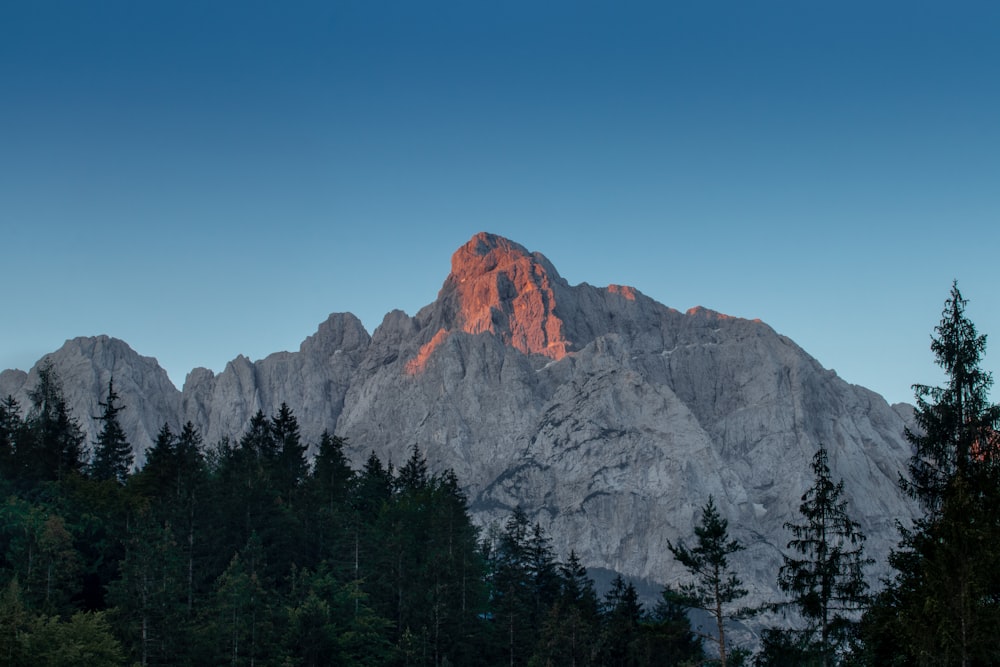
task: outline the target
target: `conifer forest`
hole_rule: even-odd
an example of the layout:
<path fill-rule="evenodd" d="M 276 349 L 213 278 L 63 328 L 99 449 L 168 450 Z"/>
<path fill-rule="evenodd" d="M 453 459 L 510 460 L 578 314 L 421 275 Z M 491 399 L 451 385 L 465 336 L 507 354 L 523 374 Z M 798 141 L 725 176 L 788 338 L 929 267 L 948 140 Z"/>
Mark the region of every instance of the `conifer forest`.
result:
<path fill-rule="evenodd" d="M 915 385 L 916 407 L 910 470 L 900 471 L 900 486 L 922 509 L 919 521 L 898 527 L 898 544 L 888 563 L 876 564 L 864 554 L 864 538 L 843 495 L 845 482 L 832 478 L 825 447 L 812 458 L 813 484 L 803 496 L 774 580 L 784 597 L 753 609 L 729 556 L 741 549 L 712 497 L 699 499 L 695 525 L 668 548 L 689 577 L 681 585 L 663 588 L 655 604 L 642 602 L 634 584 L 619 575 L 601 592 L 575 553 L 555 553 L 545 529 L 516 508 L 498 525 L 474 526 L 461 480 L 450 470 L 438 471 L 417 446 L 406 461 L 388 462 L 372 453 L 358 470 L 349 463 L 345 441 L 329 431 L 316 442 L 303 442 L 294 412 L 285 404 L 271 416 L 258 412 L 245 431 L 208 444 L 193 425 L 163 425 L 153 446 L 136 461 L 118 416 L 126 409 L 110 380 L 101 399 L 100 434 L 89 443 L 63 397 L 58 375 L 44 366 L 25 406 L 8 396 L 0 402 L 0 665 L 460 666 L 835 665 L 1000 665 L 1000 407 L 988 400 L 992 379 L 980 366 L 987 342 L 965 314 L 966 301 L 955 284 L 932 336 L 932 352 L 946 379 L 942 386 Z M 751 618 L 777 619 L 752 645 L 741 645 L 731 628 Z M 868 574 L 878 564 L 887 574 L 875 584 Z"/>

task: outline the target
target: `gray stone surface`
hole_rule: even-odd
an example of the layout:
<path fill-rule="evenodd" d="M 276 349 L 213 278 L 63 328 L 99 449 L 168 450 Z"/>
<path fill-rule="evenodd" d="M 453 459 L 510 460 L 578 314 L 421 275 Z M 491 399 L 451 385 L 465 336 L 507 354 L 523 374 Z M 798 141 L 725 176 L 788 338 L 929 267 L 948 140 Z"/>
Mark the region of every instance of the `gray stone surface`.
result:
<path fill-rule="evenodd" d="M 868 552 L 882 563 L 897 539 L 895 521 L 909 521 L 914 509 L 895 484 L 910 455 L 902 430 L 913 418 L 909 405 L 890 406 L 872 391 L 846 383 L 768 325 L 697 308 L 682 314 L 627 287 L 569 286 L 545 258 L 503 238 L 480 233 L 456 252 L 439 297 L 413 317 L 393 310 L 370 337 L 353 314 L 334 314 L 294 353 L 278 353 L 256 362 L 239 356 L 217 375 L 205 369 L 193 369 L 179 393 L 156 362 L 107 337 L 74 339 L 49 357 L 64 383 L 71 406 L 92 435 L 98 431 L 93 416 L 111 373 L 127 407 L 122 422 L 137 450 L 145 450 L 164 421 L 175 428 L 191 419 L 211 444 L 224 436 L 238 437 L 258 408 L 271 415 L 284 400 L 296 414 L 306 438 L 315 443 L 324 428 L 348 438 L 350 454 L 358 465 L 372 452 L 399 464 L 416 444 L 425 452 L 432 469 L 453 468 L 466 486 L 477 521 L 502 520 L 518 504 L 550 531 L 558 554 L 575 549 L 585 564 L 661 583 L 687 578 L 668 554 L 667 541 L 691 537 L 700 506 L 713 494 L 734 535 L 748 547 L 736 562 L 756 600 L 773 598 L 780 555 L 789 537 L 783 523 L 796 520 L 800 496 L 811 483 L 810 459 L 822 442 L 828 447 L 833 475 L 843 480 L 853 514 L 869 537 Z M 11 370 L 0 375 L 0 392 L 14 394 L 25 405 L 37 368 L 27 375 Z"/>

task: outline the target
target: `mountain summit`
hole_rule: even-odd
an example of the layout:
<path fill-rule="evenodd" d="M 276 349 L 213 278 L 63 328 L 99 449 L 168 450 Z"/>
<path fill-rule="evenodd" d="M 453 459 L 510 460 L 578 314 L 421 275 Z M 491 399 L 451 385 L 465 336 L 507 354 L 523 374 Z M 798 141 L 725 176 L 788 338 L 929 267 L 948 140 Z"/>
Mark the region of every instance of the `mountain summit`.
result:
<path fill-rule="evenodd" d="M 111 338 L 76 339 L 48 356 L 65 384 L 71 407 L 93 436 L 100 392 L 112 374 L 128 416 L 128 436 L 141 454 L 164 421 L 176 430 L 190 419 L 209 443 L 240 436 L 257 410 L 272 415 L 283 401 L 296 413 L 305 438 L 315 443 L 325 428 L 347 438 L 356 464 L 374 450 L 384 460 L 403 462 L 418 445 L 433 469 L 453 468 L 465 486 L 477 521 L 503 520 L 517 505 L 549 531 L 558 554 L 574 549 L 585 564 L 664 584 L 684 576 L 667 550 L 667 542 L 691 535 L 697 512 L 711 494 L 736 537 L 748 546 L 736 563 L 756 600 L 774 599 L 775 574 L 789 536 L 783 524 L 796 519 L 800 495 L 811 483 L 810 459 L 822 443 L 827 447 L 833 477 L 843 479 L 851 511 L 868 537 L 869 553 L 881 562 L 896 541 L 895 521 L 913 516 L 913 508 L 895 483 L 911 454 L 903 435 L 905 411 L 892 408 L 876 393 L 845 383 L 790 340 L 761 322 L 729 317 L 699 307 L 682 313 L 625 286 L 568 285 L 546 258 L 502 237 L 480 232 L 453 254 L 451 270 L 436 299 L 413 316 L 393 310 L 370 336 L 353 314 L 332 314 L 296 352 L 280 352 L 255 362 L 239 355 L 219 374 L 195 368 L 178 393 L 155 362 Z M 25 406 L 35 371 L 0 373 L 0 395 L 14 394 Z"/>
<path fill-rule="evenodd" d="M 423 369 L 430 354 L 451 332 L 460 331 L 470 334 L 489 333 L 523 353 L 543 355 L 552 359 L 562 359 L 572 348 L 572 343 L 566 339 L 563 322 L 556 313 L 557 299 L 554 287 L 566 285 L 553 266 L 541 254 L 532 254 L 518 244 L 501 237 L 483 232 L 476 235 L 453 254 L 451 272 L 438 296 L 437 304 L 440 328 L 407 367 L 412 374 Z"/>

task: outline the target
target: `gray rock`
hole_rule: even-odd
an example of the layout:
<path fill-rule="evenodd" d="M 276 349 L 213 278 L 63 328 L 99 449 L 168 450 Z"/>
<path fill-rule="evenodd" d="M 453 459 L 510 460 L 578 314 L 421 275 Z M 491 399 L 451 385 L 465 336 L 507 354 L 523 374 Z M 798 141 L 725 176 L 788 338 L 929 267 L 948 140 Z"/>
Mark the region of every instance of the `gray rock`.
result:
<path fill-rule="evenodd" d="M 712 494 L 736 537 L 748 547 L 735 562 L 756 601 L 776 598 L 775 578 L 789 534 L 782 525 L 797 520 L 800 496 L 811 483 L 810 459 L 822 443 L 828 448 L 833 475 L 844 480 L 851 511 L 869 537 L 868 552 L 880 562 L 872 577 L 885 570 L 885 558 L 898 539 L 894 522 L 911 520 L 916 508 L 896 487 L 911 453 L 902 431 L 913 422 L 911 406 L 891 406 L 872 391 L 846 383 L 792 342 L 761 322 L 729 317 L 701 307 L 679 313 L 628 287 L 570 286 L 545 258 L 501 237 L 480 233 L 457 251 L 438 298 L 413 317 L 393 310 L 370 337 L 353 314 L 334 314 L 295 352 L 281 352 L 255 362 L 239 355 L 218 376 L 205 369 L 193 369 L 179 393 L 153 359 L 139 356 L 120 341 L 104 337 L 72 340 L 50 357 L 64 383 L 71 406 L 93 437 L 98 431 L 93 416 L 111 373 L 128 409 L 121 415 L 136 450 L 147 449 L 160 425 L 193 421 L 210 444 L 225 436 L 238 438 L 257 409 L 272 415 L 283 401 L 294 410 L 306 439 L 315 444 L 324 428 L 348 438 L 349 453 L 358 465 L 374 450 L 384 461 L 403 462 L 415 444 L 426 453 L 431 469 L 453 468 L 466 487 L 477 522 L 503 521 L 516 505 L 549 530 L 559 555 L 574 549 L 585 564 L 664 584 L 688 578 L 669 555 L 667 540 L 690 539 L 700 509 Z M 0 389 L 23 400 L 37 372 L 10 371 L 0 374 Z"/>

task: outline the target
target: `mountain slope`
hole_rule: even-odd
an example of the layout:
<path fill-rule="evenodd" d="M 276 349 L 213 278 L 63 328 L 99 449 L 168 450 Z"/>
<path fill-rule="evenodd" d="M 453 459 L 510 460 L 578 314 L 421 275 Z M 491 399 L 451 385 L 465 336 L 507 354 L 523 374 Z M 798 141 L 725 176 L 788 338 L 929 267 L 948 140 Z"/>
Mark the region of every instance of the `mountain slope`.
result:
<path fill-rule="evenodd" d="M 558 554 L 574 548 L 586 564 L 664 583 L 683 576 L 667 550 L 667 541 L 690 535 L 699 510 L 711 493 L 738 538 L 748 546 L 737 562 L 757 600 L 773 595 L 780 554 L 789 537 L 782 524 L 795 519 L 800 495 L 811 483 L 809 461 L 821 442 L 829 448 L 833 476 L 843 478 L 855 517 L 869 536 L 870 554 L 882 561 L 896 539 L 894 521 L 912 516 L 912 505 L 900 494 L 895 481 L 909 458 L 902 415 L 869 390 L 847 384 L 788 339 L 761 322 L 729 317 L 706 309 L 675 311 L 626 286 L 569 285 L 545 257 L 504 238 L 482 233 L 457 250 L 438 298 L 412 317 L 394 310 L 370 336 L 352 314 L 334 314 L 295 352 L 278 353 L 256 362 L 238 356 L 218 375 L 196 368 L 178 393 L 155 363 L 128 350 L 110 358 L 98 349 L 128 347 L 112 339 L 77 339 L 49 357 L 66 383 L 76 414 L 94 414 L 99 390 L 111 373 L 137 423 L 126 426 L 138 449 L 146 446 L 157 424 L 194 421 L 210 443 L 226 435 L 238 437 L 257 409 L 272 415 L 283 400 L 296 412 L 305 437 L 314 442 L 325 428 L 347 437 L 356 463 L 373 450 L 386 460 L 404 461 L 415 444 L 425 451 L 432 468 L 453 467 L 467 488 L 477 520 L 501 519 L 518 504 L 550 531 Z M 10 371 L 0 376 L 0 391 L 22 396 L 31 379 Z M 119 376 L 133 378 L 127 388 Z"/>

